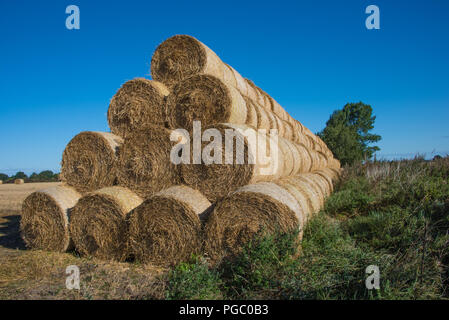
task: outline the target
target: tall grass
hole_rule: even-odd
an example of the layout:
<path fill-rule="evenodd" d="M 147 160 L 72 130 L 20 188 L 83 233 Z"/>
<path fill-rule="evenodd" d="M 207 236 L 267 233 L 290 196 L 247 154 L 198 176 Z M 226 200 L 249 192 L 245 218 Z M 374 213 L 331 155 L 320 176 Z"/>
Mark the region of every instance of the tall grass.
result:
<path fill-rule="evenodd" d="M 311 220 L 305 230 L 301 254 L 298 258 L 291 258 L 295 235 L 278 234 L 270 237 L 254 239 L 239 256 L 227 261 L 215 268 L 207 268 L 203 262 L 181 265 L 168 278 L 168 296 L 179 298 L 272 299 L 442 299 L 449 298 L 449 293 L 446 288 L 449 282 L 449 157 L 428 162 L 418 157 L 412 160 L 371 162 L 345 168 L 342 179 L 333 195 L 327 199 L 324 209 Z M 368 290 L 365 285 L 366 269 L 370 265 L 377 265 L 380 270 L 380 290 Z"/>

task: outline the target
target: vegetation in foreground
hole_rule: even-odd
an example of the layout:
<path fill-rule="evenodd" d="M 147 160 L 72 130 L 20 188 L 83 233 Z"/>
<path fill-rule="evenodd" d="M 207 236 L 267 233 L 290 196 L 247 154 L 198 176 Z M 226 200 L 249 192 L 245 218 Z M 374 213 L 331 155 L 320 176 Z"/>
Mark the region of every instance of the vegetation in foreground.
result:
<path fill-rule="evenodd" d="M 419 157 L 413 160 L 390 162 L 372 162 L 345 168 L 344 175 L 332 196 L 328 198 L 324 209 L 311 220 L 306 228 L 302 245 L 302 255 L 296 259 L 292 258 L 294 233 L 256 239 L 251 243 L 241 255 L 215 268 L 208 268 L 206 260 L 200 257 L 191 262 L 178 265 L 167 275 L 166 297 L 170 299 L 396 299 L 445 299 L 449 297 L 447 289 L 449 282 L 449 157 L 427 162 Z M 365 285 L 366 269 L 370 265 L 377 265 L 380 270 L 380 290 L 368 290 Z"/>

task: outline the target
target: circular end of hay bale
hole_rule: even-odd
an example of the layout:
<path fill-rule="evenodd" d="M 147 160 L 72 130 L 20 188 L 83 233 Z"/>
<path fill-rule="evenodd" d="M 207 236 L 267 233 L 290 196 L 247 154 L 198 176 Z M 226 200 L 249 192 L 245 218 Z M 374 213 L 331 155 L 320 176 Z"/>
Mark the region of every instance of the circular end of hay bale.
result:
<path fill-rule="evenodd" d="M 256 236 L 262 233 L 272 234 L 274 232 L 290 232 L 301 227 L 301 223 L 298 218 L 298 213 L 301 210 L 298 203 L 288 191 L 272 183 L 259 183 L 241 188 L 218 203 L 211 214 L 205 228 L 205 252 L 214 264 L 226 256 L 233 256 L 239 253 L 245 244 L 246 244 Z"/>
<path fill-rule="evenodd" d="M 68 144 L 65 149 L 63 154 L 61 166 L 61 180 L 74 188 L 79 192 L 83 193 L 93 191 L 105 187 L 113 185 L 116 178 L 117 168 L 117 162 L 116 153 L 119 147 L 123 142 L 122 138 L 111 133 L 99 132 L 82 132 L 74 137 Z"/>
<path fill-rule="evenodd" d="M 123 84 L 111 100 L 107 114 L 108 122 L 112 132 L 119 136 L 124 137 L 136 130 L 144 128 L 149 124 L 164 126 L 166 114 L 165 109 L 165 98 L 169 93 L 168 89 L 162 83 L 142 78 L 136 78 Z"/>
<path fill-rule="evenodd" d="M 232 102 L 230 89 L 224 83 L 214 76 L 206 75 L 196 75 L 178 83 L 173 89 L 167 100 L 167 119 L 169 127 L 175 129 L 182 128 L 191 132 L 193 127 L 193 120 L 201 121 L 202 127 L 206 127 L 215 123 L 227 122 L 231 115 Z M 244 104 L 244 99 L 240 96 L 240 97 Z M 244 121 L 246 120 L 246 115 Z"/>
<path fill-rule="evenodd" d="M 224 197 L 230 192 L 249 183 L 255 174 L 256 166 L 253 161 L 247 159 L 253 159 L 247 139 L 239 130 L 235 130 L 231 124 L 218 124 L 209 129 L 213 129 L 217 130 L 218 138 L 221 139 L 220 150 L 211 152 L 216 157 L 216 161 L 209 163 L 205 163 L 202 158 L 200 164 L 195 164 L 194 160 L 193 147 L 191 151 L 191 163 L 181 165 L 181 176 L 186 184 L 194 189 L 198 190 L 208 198 L 212 203 Z M 228 134 L 233 133 L 232 142 L 233 147 L 226 148 L 226 133 L 228 129 Z M 204 151 L 209 142 L 202 142 L 202 150 Z M 241 162 L 237 161 L 237 154 L 243 155 L 239 158 Z"/>
<path fill-rule="evenodd" d="M 109 260 L 124 261 L 128 256 L 128 230 L 126 220 L 126 216 L 129 212 L 142 203 L 142 199 L 126 188 L 120 187 L 108 187 L 86 195 L 81 198 L 71 212 L 70 230 L 75 247 L 78 252 L 83 255 L 95 257 L 104 260 Z"/>
<path fill-rule="evenodd" d="M 25 183 L 24 179 L 15 179 L 14 182 L 14 184 L 20 185 Z"/>
<path fill-rule="evenodd" d="M 151 72 L 152 78 L 165 84 L 169 87 L 182 80 L 195 75 L 203 71 L 207 62 L 207 55 L 204 46 L 196 39 L 187 35 L 176 35 L 166 40 L 157 47 L 151 61 Z"/>
<path fill-rule="evenodd" d="M 144 198 L 148 197 L 161 190 L 180 183 L 180 176 L 178 166 L 173 163 L 170 156 L 171 150 L 175 143 L 169 140 L 171 131 L 163 127 L 149 126 L 148 128 L 134 132 L 126 138 L 120 150 L 117 176 L 119 184 L 130 189 L 140 196 Z"/>
<path fill-rule="evenodd" d="M 128 220 L 129 224 L 129 239 L 130 251 L 137 261 L 164 267 L 172 266 L 178 263 L 189 260 L 193 254 L 200 254 L 202 247 L 202 228 L 200 217 L 212 204 L 198 191 L 185 186 L 175 186 L 159 193 L 148 199 L 130 213 Z"/>
<path fill-rule="evenodd" d="M 68 218 L 70 209 L 74 207 L 81 195 L 72 188 L 65 186 L 59 186 L 35 192 L 28 196 L 24 201 L 22 205 L 22 211 L 20 227 L 22 237 L 25 243 L 29 248 L 46 250 L 51 251 L 64 252 L 71 247 L 68 224 Z"/>

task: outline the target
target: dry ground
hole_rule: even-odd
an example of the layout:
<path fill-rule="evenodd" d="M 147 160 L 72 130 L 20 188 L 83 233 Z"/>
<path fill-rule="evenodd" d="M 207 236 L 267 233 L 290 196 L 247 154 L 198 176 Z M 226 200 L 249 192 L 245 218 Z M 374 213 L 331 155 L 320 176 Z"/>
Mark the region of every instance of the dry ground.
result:
<path fill-rule="evenodd" d="M 0 299 L 157 299 L 164 298 L 165 283 L 159 275 L 163 275 L 163 270 L 134 263 L 121 263 L 100 261 L 90 258 L 79 258 L 75 252 L 65 253 L 57 253 L 26 249 L 19 232 L 21 203 L 31 192 L 53 186 L 59 183 L 31 183 L 20 185 L 8 184 L 0 185 Z M 77 265 L 80 269 L 80 290 L 68 290 L 65 286 L 66 277 L 65 270 L 68 265 Z"/>

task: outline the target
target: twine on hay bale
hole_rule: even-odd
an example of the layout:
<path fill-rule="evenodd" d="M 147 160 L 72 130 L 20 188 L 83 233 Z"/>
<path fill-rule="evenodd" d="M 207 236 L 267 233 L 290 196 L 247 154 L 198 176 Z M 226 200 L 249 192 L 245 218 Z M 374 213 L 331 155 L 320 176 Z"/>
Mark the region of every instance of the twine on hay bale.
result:
<path fill-rule="evenodd" d="M 65 149 L 63 154 L 61 166 L 61 180 L 67 184 L 73 187 L 80 193 L 84 193 L 96 190 L 105 187 L 113 185 L 116 179 L 117 171 L 117 153 L 119 148 L 123 142 L 122 138 L 113 134 L 104 132 L 82 132 L 74 137 L 68 144 Z"/>
<path fill-rule="evenodd" d="M 118 180 L 119 184 L 132 190 L 144 199 L 161 190 L 180 183 L 180 175 L 178 166 L 171 161 L 170 154 L 175 142 L 170 141 L 170 137 L 171 131 L 165 128 L 156 126 L 149 126 L 145 129 L 137 131 L 129 135 L 125 140 L 120 150 L 118 165 Z"/>
<path fill-rule="evenodd" d="M 297 201 L 287 190 L 274 183 L 268 182 L 244 186 L 217 203 L 206 224 L 205 229 L 205 252 L 212 262 L 216 263 L 226 256 L 233 256 L 239 253 L 244 245 L 249 241 L 257 234 L 263 232 L 270 234 L 276 231 L 285 232 L 289 232 L 295 230 L 302 230 L 304 219 L 304 213 Z"/>
<path fill-rule="evenodd" d="M 109 125 L 111 129 L 111 132 L 119 136 L 124 137 L 138 129 L 143 129 L 148 125 L 152 124 L 157 125 L 164 126 L 166 121 L 165 99 L 169 92 L 165 85 L 160 82 L 141 78 L 138 78 L 125 82 L 122 86 L 112 98 L 109 107 L 107 115 Z"/>
<path fill-rule="evenodd" d="M 68 186 L 57 186 L 35 192 L 28 196 L 24 201 L 22 205 L 22 212 L 20 225 L 21 235 L 28 248 L 47 250 L 51 251 L 64 252 L 72 247 L 69 232 L 69 224 L 70 210 L 74 207 L 81 195 L 74 189 Z"/>
<path fill-rule="evenodd" d="M 14 184 L 19 185 L 24 184 L 25 183 L 24 179 L 15 179 L 14 182 Z"/>
<path fill-rule="evenodd" d="M 130 190 L 123 187 L 114 186 L 101 189 L 83 196 L 72 210 L 71 217 L 70 229 L 73 241 L 76 249 L 80 254 L 94 257 L 105 260 L 111 260 L 124 261 L 128 256 L 128 230 L 126 220 L 126 215 L 132 210 L 142 203 L 142 199 Z"/>
<path fill-rule="evenodd" d="M 162 191 L 149 198 L 131 212 L 128 219 L 129 223 L 129 237 L 130 251 L 137 261 L 148 263 L 164 267 L 171 266 L 183 261 L 187 261 L 192 255 L 201 253 L 203 237 L 201 220 L 205 218 L 212 204 L 198 191 L 182 185 L 172 187 Z"/>

